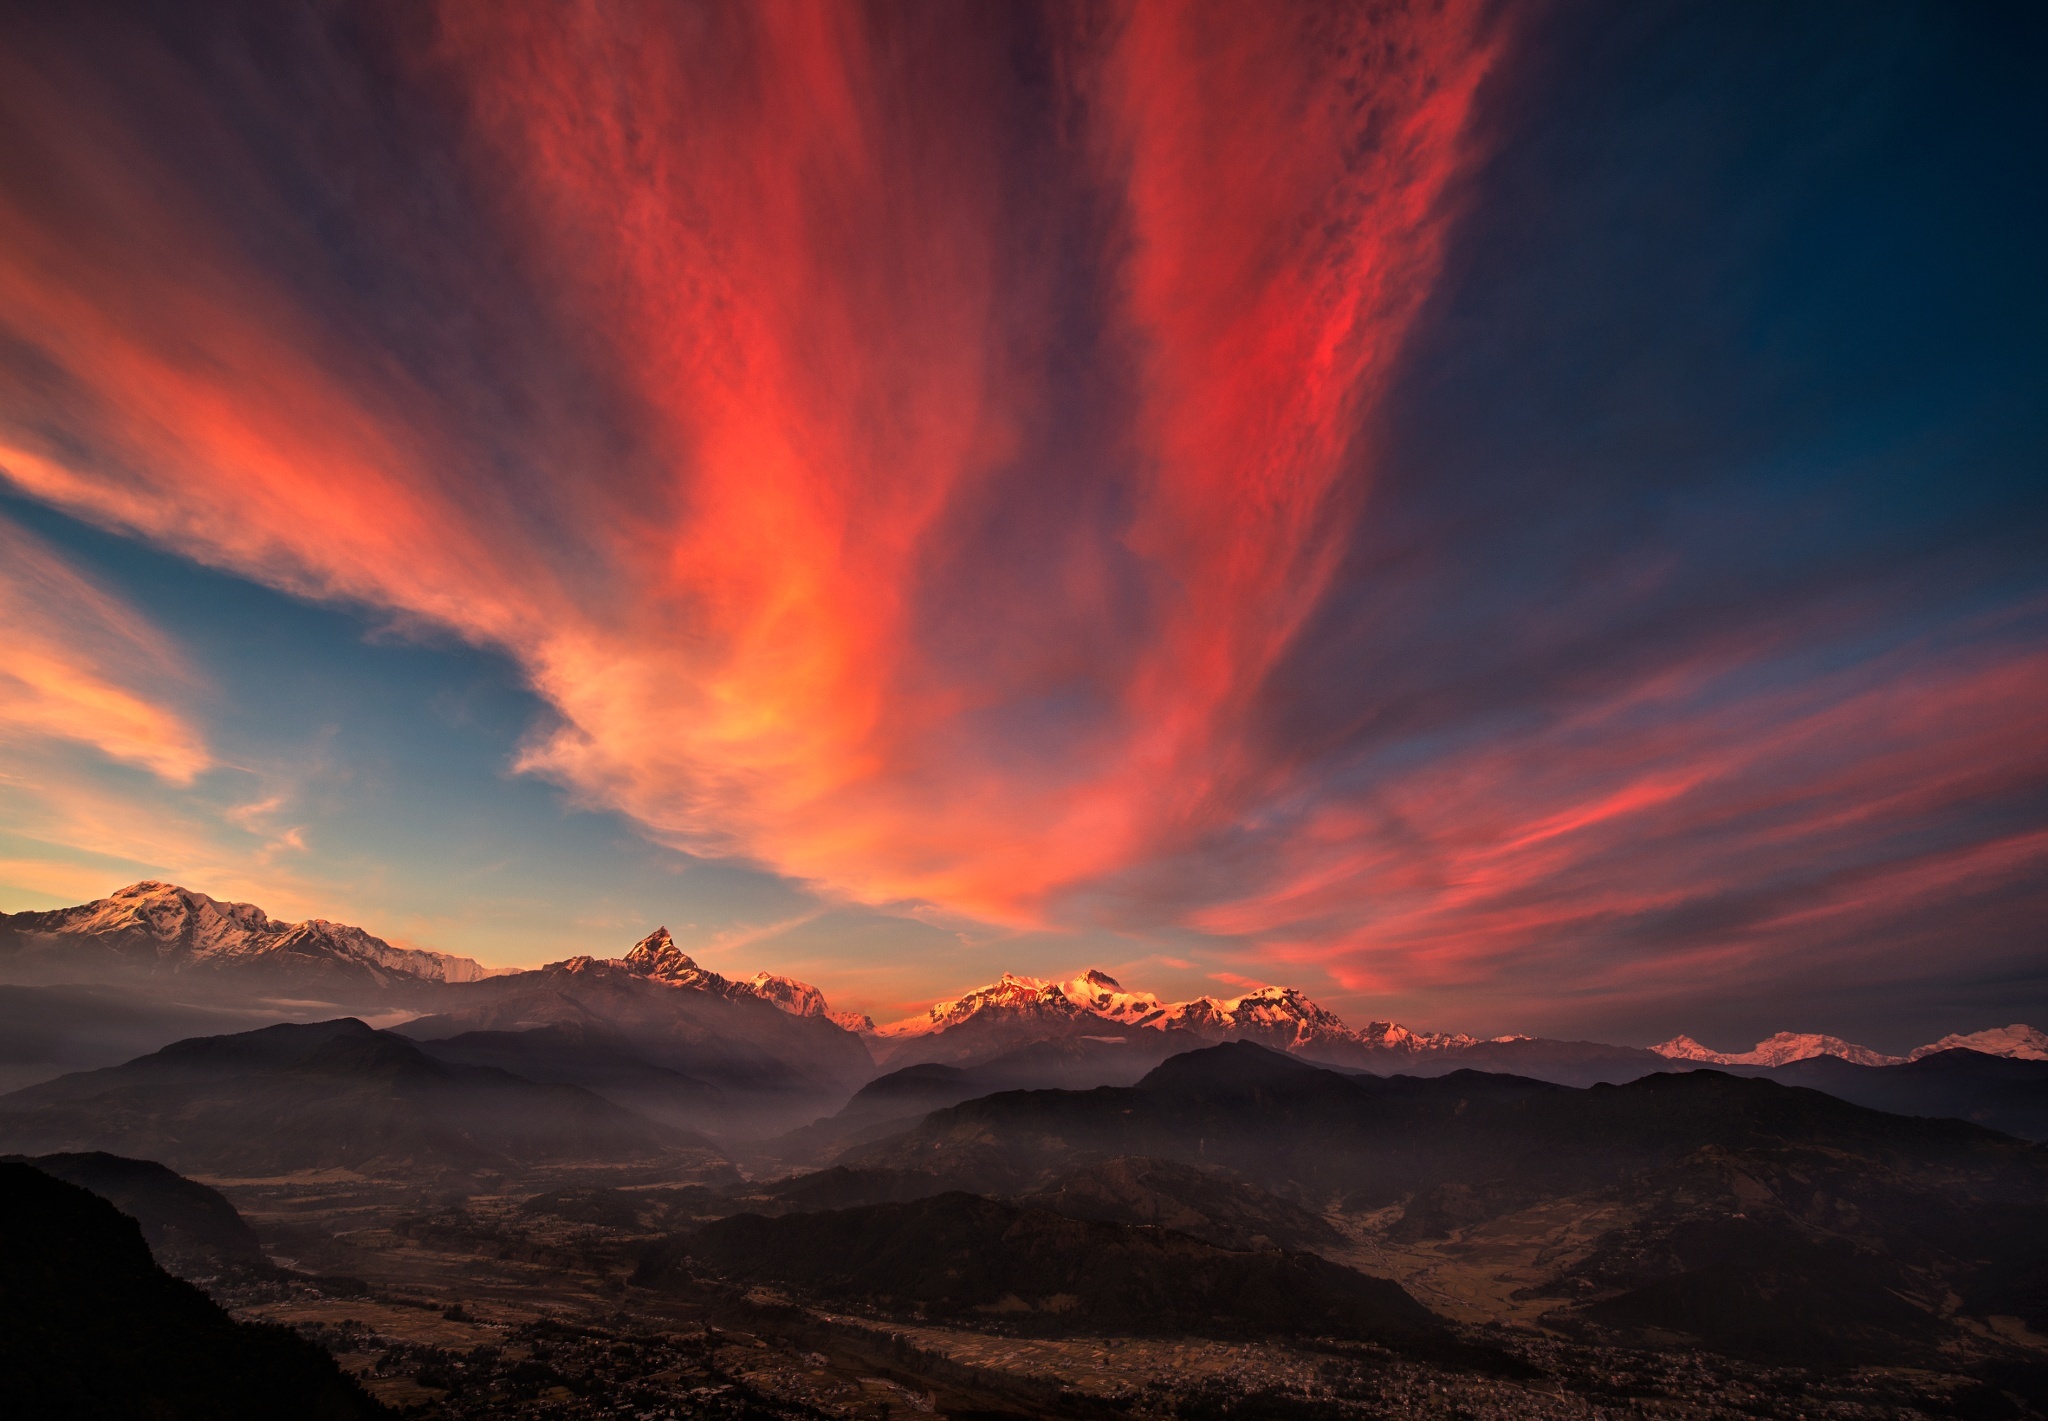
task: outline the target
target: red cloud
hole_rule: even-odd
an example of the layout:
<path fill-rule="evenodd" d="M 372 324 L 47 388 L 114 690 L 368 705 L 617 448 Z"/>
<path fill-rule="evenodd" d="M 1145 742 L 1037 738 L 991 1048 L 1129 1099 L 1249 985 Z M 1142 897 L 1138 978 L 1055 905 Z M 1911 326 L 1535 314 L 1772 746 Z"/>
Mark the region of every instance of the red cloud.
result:
<path fill-rule="evenodd" d="M 1329 595 L 1348 538 L 1370 511 L 1380 400 L 1434 281 L 1497 37 L 1467 0 L 1389 7 L 1150 3 L 1060 20 L 977 8 L 502 6 L 449 0 L 392 39 L 372 77 L 344 67 L 316 86 L 208 85 L 134 36 L 103 36 L 87 66 L 26 41 L 0 50 L 0 113 L 22 159 L 0 173 L 0 329 L 37 372 L 0 411 L 0 467 L 29 495 L 280 587 L 400 613 L 510 653 L 561 718 L 521 761 L 681 847 L 749 856 L 836 893 L 1027 923 L 1086 913 L 1243 937 L 1360 983 L 1464 981 L 1768 879 L 1790 844 L 1816 866 L 1807 905 L 1751 903 L 1726 930 L 1672 929 L 1665 964 L 1722 960 L 1818 920 L 2038 862 L 2024 834 L 1928 847 L 1885 837 L 1912 817 L 2042 774 L 2037 658 L 1923 657 L 1891 685 L 1824 678 L 1781 692 L 1727 689 L 1784 648 L 1677 648 L 1662 667 L 1487 742 L 1393 765 L 1306 764 L 1259 725 L 1276 671 Z M 410 188 L 380 181 L 380 144 L 426 154 Z M 1921 865 L 1881 886 L 1869 864 Z"/>
<path fill-rule="evenodd" d="M 6 651 L 0 659 L 0 743 L 57 740 L 83 743 L 116 760 L 138 765 L 175 784 L 188 784 L 212 763 L 202 735 L 176 700 L 194 690 L 194 679 L 166 638 L 134 610 L 79 573 L 42 542 L 14 524 L 0 518 L 0 625 L 6 628 Z"/>
<path fill-rule="evenodd" d="M 962 509 L 988 503 L 1047 399 L 1051 273 L 1012 229 L 1033 219 L 998 172 L 1005 59 L 962 19 L 891 28 L 843 6 L 752 6 L 673 26 L 624 8 L 600 14 L 449 4 L 411 79 L 461 117 L 459 152 L 548 314 L 626 410 L 634 443 L 620 465 L 548 464 L 541 492 L 498 481 L 434 391 L 344 340 L 245 263 L 238 235 L 164 179 L 137 137 L 76 113 L 75 88 L 18 59 L 11 107 L 51 168 L 88 178 L 73 190 L 15 192 L 5 210 L 0 319 L 65 372 L 89 462 L 29 451 L 5 465 L 25 492 L 284 587 L 391 607 L 512 651 L 564 720 L 523 762 L 695 849 L 738 853 L 866 899 L 922 898 L 993 918 L 1031 920 L 1052 893 L 1245 810 L 1262 772 L 1236 743 L 1245 703 L 1320 593 L 1373 397 L 1435 270 L 1442 190 L 1461 162 L 1464 119 L 1486 58 L 1467 4 L 1366 20 L 1256 6 L 1137 6 L 1098 35 L 1056 40 L 1075 123 L 1064 149 L 1124 236 L 1108 331 L 1138 354 L 1123 459 L 1128 512 L 1108 554 L 1084 554 L 1047 586 L 1056 638 L 1104 617 L 1105 556 L 1135 567 L 1148 636 L 1092 693 L 1106 710 L 1044 757 L 1019 761 L 975 720 L 1001 700 L 1039 691 L 927 659 L 916 635 L 920 585 Z M 228 171 L 256 162 L 225 124 L 210 138 Z M 545 502 L 552 527 L 504 500 Z"/>

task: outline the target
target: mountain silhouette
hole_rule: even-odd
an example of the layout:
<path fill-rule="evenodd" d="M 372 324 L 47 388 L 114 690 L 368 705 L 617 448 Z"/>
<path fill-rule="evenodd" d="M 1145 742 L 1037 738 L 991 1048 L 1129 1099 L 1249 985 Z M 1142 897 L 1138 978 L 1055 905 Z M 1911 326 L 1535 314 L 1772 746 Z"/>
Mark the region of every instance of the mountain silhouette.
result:
<path fill-rule="evenodd" d="M 513 1168 L 534 1162 L 641 1159 L 702 1151 L 701 1143 L 673 1133 L 573 1085 L 541 1085 L 500 1070 L 438 1062 L 412 1042 L 348 1018 L 310 1025 L 280 1025 L 244 1033 L 186 1040 L 117 1067 L 69 1075 L 0 1098 L 0 1143 L 25 1153 L 97 1149 L 160 1160 L 179 1171 L 236 1176 L 275 1176 L 303 1170 L 343 1168 L 374 1174 Z"/>
<path fill-rule="evenodd" d="M 390 1415 L 343 1374 L 326 1352 L 283 1327 L 237 1323 L 196 1288 L 156 1266 L 137 1223 L 93 1193 L 24 1164 L 0 1163 L 0 1374 L 9 1413 L 20 1417 L 169 1418 L 173 1421 L 268 1421 L 283 1417 L 346 1421 Z"/>

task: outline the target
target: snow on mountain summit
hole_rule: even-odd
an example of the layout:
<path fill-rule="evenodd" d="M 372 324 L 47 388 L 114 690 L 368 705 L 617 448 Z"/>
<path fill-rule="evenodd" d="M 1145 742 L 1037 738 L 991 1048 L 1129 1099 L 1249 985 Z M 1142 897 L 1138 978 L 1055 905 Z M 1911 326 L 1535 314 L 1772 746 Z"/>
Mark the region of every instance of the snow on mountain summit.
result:
<path fill-rule="evenodd" d="M 1091 1010 L 1071 1000 L 1060 984 L 1006 972 L 997 981 L 952 1000 L 938 1002 L 921 1015 L 879 1026 L 875 1034 L 887 1039 L 929 1035 L 958 1027 L 987 1012 L 1016 1016 L 1034 1015 L 1072 1018 Z"/>
<path fill-rule="evenodd" d="M 494 974 L 493 970 L 463 956 L 393 945 L 355 926 L 316 919 L 293 923 L 275 920 L 256 905 L 221 901 L 174 884 L 147 880 L 124 887 L 106 898 L 69 908 L 0 916 L 0 926 L 16 944 L 31 944 L 40 952 L 96 947 L 129 964 L 166 972 L 260 966 L 301 971 L 334 968 L 364 973 L 378 981 L 472 982 Z"/>
<path fill-rule="evenodd" d="M 1034 1017 L 1069 1026 L 1093 1018 L 1127 1027 L 1161 1031 L 1176 1030 L 1211 1038 L 1245 1034 L 1282 1049 L 1299 1050 L 1338 1045 L 1411 1052 L 1437 1050 L 1473 1043 L 1469 1036 L 1415 1032 L 1391 1022 L 1373 1022 L 1363 1032 L 1350 1029 L 1337 1015 L 1292 987 L 1262 986 L 1232 998 L 1205 996 L 1182 1002 L 1165 1002 L 1151 992 L 1131 990 L 1105 971 L 1092 967 L 1074 977 L 1056 982 L 1012 973 L 954 999 L 939 1002 L 923 1014 L 881 1026 L 875 1034 L 885 1039 L 901 1040 L 943 1033 L 984 1018 L 1026 1019 Z"/>
<path fill-rule="evenodd" d="M 799 1016 L 827 1016 L 831 1012 L 823 994 L 817 987 L 786 976 L 765 971 L 760 971 L 741 984 L 756 995 L 772 1002 L 786 1012 Z"/>
<path fill-rule="evenodd" d="M 821 990 L 813 985 L 763 970 L 744 980 L 730 979 L 698 964 L 676 944 L 668 928 L 660 926 L 640 941 L 615 965 L 634 974 L 676 988 L 705 991 L 730 998 L 756 996 L 792 1016 L 826 1018 L 847 1031 L 873 1031 L 873 1023 L 862 1014 L 833 1011 Z"/>
<path fill-rule="evenodd" d="M 736 985 L 720 975 L 702 967 L 681 950 L 666 927 L 662 925 L 641 939 L 618 964 L 636 975 L 677 987 L 721 991 Z"/>
<path fill-rule="evenodd" d="M 1988 1029 L 1968 1034 L 1952 1034 L 1913 1050 L 1908 1059 L 1916 1060 L 1945 1050 L 1966 1049 L 1987 1054 L 2027 1060 L 2048 1060 L 2048 1033 L 2024 1024 L 2015 1023 L 2005 1027 Z"/>
<path fill-rule="evenodd" d="M 1921 1059 L 1938 1052 L 1965 1048 L 1985 1054 L 2032 1060 L 2048 1060 L 2048 1033 L 2017 1023 L 1967 1034 L 1952 1034 L 1901 1056 L 1888 1055 L 1827 1034 L 1780 1032 L 1744 1052 L 1718 1052 L 1683 1034 L 1650 1048 L 1669 1059 L 1707 1064 L 1777 1066 L 1828 1055 L 1866 1066 L 1888 1066 Z"/>
<path fill-rule="evenodd" d="M 1734 1053 L 1714 1051 L 1688 1036 L 1680 1035 L 1651 1048 L 1667 1058 L 1707 1064 L 1777 1066 L 1821 1056 L 1834 1056 L 1860 1065 L 1877 1066 L 1897 1064 L 1904 1058 L 1884 1054 L 1828 1034 L 1780 1032 L 1756 1044 L 1750 1051 Z"/>

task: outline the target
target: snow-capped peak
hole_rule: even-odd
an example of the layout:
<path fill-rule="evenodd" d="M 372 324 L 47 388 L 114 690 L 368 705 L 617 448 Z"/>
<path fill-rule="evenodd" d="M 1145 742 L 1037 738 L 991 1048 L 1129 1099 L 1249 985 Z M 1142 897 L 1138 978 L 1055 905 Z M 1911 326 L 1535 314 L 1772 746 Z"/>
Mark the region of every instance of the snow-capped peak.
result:
<path fill-rule="evenodd" d="M 997 981 L 953 999 L 937 1003 L 923 1014 L 878 1027 L 877 1034 L 884 1037 L 905 1037 L 926 1035 L 949 1029 L 988 1011 L 1079 1016 L 1087 1010 L 1069 999 L 1061 984 L 1051 983 L 1036 978 L 1005 972 Z"/>
<path fill-rule="evenodd" d="M 1383 1050 L 1392 1050 L 1418 1054 L 1474 1045 L 1478 1039 L 1464 1033 L 1424 1032 L 1419 1033 L 1403 1025 L 1390 1021 L 1372 1021 L 1357 1033 L 1367 1044 Z M 1489 1039 L 1495 1042 L 1503 1042 L 1529 1039 L 1521 1036 L 1503 1036 Z"/>
<path fill-rule="evenodd" d="M 1163 1031 L 1177 1030 L 1204 1037 L 1250 1036 L 1286 1050 L 1336 1045 L 1417 1052 L 1471 1043 L 1471 1037 L 1415 1032 L 1391 1022 L 1375 1022 L 1364 1032 L 1354 1032 L 1335 1014 L 1291 987 L 1261 986 L 1229 999 L 1207 996 L 1180 1002 L 1164 1002 L 1153 993 L 1129 989 L 1102 969 L 1091 968 L 1071 978 L 1053 982 L 1006 972 L 995 982 L 935 1005 L 923 1014 L 879 1027 L 877 1034 L 885 1038 L 913 1038 L 946 1031 L 988 1012 L 1014 1016 L 1034 1014 L 1072 1022 L 1095 1018 L 1125 1026 Z"/>
<path fill-rule="evenodd" d="M 727 979 L 700 966 L 677 946 L 667 928 L 661 925 L 637 943 L 620 961 L 620 965 L 634 974 L 671 986 L 716 991 L 733 985 Z"/>
<path fill-rule="evenodd" d="M 1916 1060 L 1938 1052 L 1954 1049 L 1966 1049 L 1987 1054 L 2027 1060 L 2048 1060 L 2048 1033 L 2023 1024 L 2015 1023 L 2005 1027 L 1988 1029 L 1968 1034 L 1952 1034 L 1912 1051 L 1908 1059 Z"/>
<path fill-rule="evenodd" d="M 1718 1052 L 1683 1034 L 1650 1049 L 1668 1058 L 1712 1064 L 1777 1066 L 1821 1056 L 1835 1056 L 1859 1065 L 1874 1066 L 1893 1065 L 1952 1049 L 1967 1049 L 1985 1054 L 2048 1061 L 2048 1033 L 2017 1023 L 1967 1034 L 1953 1034 L 1917 1048 L 1905 1056 L 1892 1056 L 1825 1034 L 1780 1032 L 1745 1052 Z"/>
<path fill-rule="evenodd" d="M 1090 968 L 1079 975 L 1056 985 L 1061 996 L 1076 1007 L 1105 1019 L 1134 1025 L 1143 1024 L 1162 1010 L 1163 1005 L 1153 993 L 1127 991 L 1118 980 L 1099 969 Z"/>
<path fill-rule="evenodd" d="M 663 925 L 650 933 L 613 965 L 649 980 L 680 989 L 705 991 L 730 998 L 756 996 L 792 1016 L 826 1018 L 847 1031 L 873 1032 L 873 1022 L 862 1014 L 833 1011 L 819 987 L 782 975 L 761 970 L 746 980 L 731 980 L 697 963 L 675 943 L 669 930 Z M 588 963 L 592 959 L 571 959 L 571 963 Z"/>
<path fill-rule="evenodd" d="M 1680 1035 L 1650 1049 L 1670 1059 L 1729 1065 L 1751 1065 L 1773 1067 L 1823 1056 L 1835 1056 L 1859 1065 L 1878 1066 L 1897 1064 L 1905 1058 L 1887 1055 L 1831 1035 L 1808 1033 L 1780 1032 L 1756 1044 L 1750 1051 L 1735 1053 L 1717 1052 L 1688 1036 Z"/>
<path fill-rule="evenodd" d="M 131 961 L 142 957 L 156 970 L 219 969 L 247 966 L 322 971 L 338 967 L 369 972 L 372 976 L 443 982 L 472 982 L 496 973 L 471 959 L 445 953 L 396 946 L 354 926 L 315 919 L 295 924 L 274 919 L 253 904 L 224 902 L 174 884 L 146 879 L 118 890 L 105 899 L 52 911 L 1 915 L 14 933 L 55 943 L 71 939 L 97 940 Z"/>
<path fill-rule="evenodd" d="M 830 1012 L 824 994 L 817 987 L 782 975 L 761 970 L 740 985 L 790 1014 L 800 1016 L 825 1016 Z"/>

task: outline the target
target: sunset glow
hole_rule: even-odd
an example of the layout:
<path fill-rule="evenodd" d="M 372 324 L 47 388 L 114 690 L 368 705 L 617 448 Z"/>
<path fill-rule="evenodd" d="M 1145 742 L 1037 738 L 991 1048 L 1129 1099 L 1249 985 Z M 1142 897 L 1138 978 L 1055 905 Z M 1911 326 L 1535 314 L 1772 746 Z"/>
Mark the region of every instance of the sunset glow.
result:
<path fill-rule="evenodd" d="M 2038 252 L 1977 246 L 1933 215 L 1955 201 L 2030 201 L 1952 187 L 1971 116 L 1938 128 L 1903 39 L 1859 32 L 1816 61 L 1836 88 L 1775 80 L 1733 23 L 1706 42 L 1676 20 L 1601 30 L 1533 5 L 535 5 L 442 2 L 332 12 L 15 13 L 0 51 L 0 621 L 0 787 L 16 786 L 0 871 L 13 910 L 148 876 L 349 916 L 396 939 L 507 962 L 627 945 L 661 920 L 726 970 L 800 966 L 841 1004 L 895 1013 L 982 980 L 943 945 L 1010 941 L 1018 971 L 1067 974 L 1092 961 L 1173 963 L 1189 980 L 1299 982 L 1365 1020 L 1387 1003 L 1446 1027 L 1575 1029 L 1687 1003 L 1769 1031 L 1774 995 L 1903 1032 L 1903 1013 L 1844 984 L 1920 984 L 1979 1027 L 1977 1002 L 2039 994 L 2048 897 L 2048 563 L 2041 560 L 2043 415 Z M 320 817 L 382 772 L 351 760 L 345 707 L 271 711 L 185 601 L 121 582 L 127 546 L 163 560 L 153 588 L 204 576 L 346 617 L 373 641 L 504 668 L 526 711 L 510 730 L 449 709 L 483 767 L 443 799 L 544 785 L 548 815 L 610 815 L 647 844 L 646 875 L 564 909 L 590 929 L 558 949 L 461 925 L 470 868 L 322 831 Z M 79 829 L 101 802 L 131 804 L 150 831 Z M 1653 96 L 1631 74 L 1677 54 L 1693 67 Z M 420 910 L 409 875 L 445 877 L 446 909 Z M 1691 148 L 1660 122 L 1720 114 Z M 1760 189 L 1790 195 L 1774 227 L 1753 218 Z M 1941 372 L 1891 359 L 1911 346 L 1943 351 Z M 1625 141 L 1602 104 L 1648 115 Z"/>

